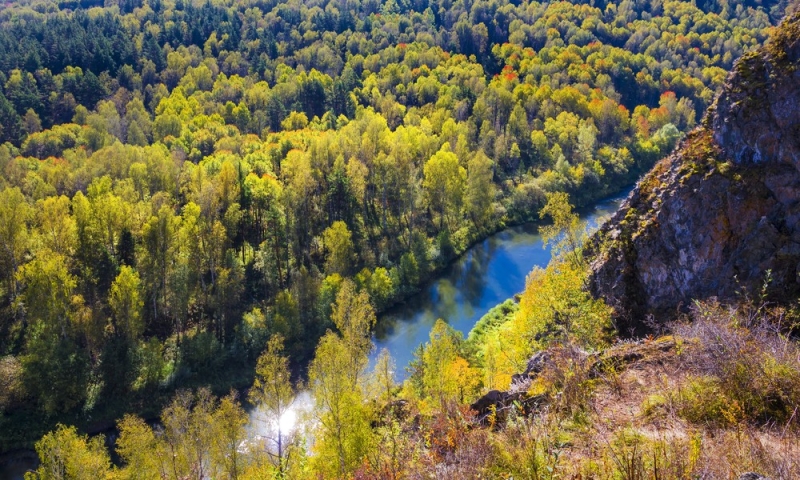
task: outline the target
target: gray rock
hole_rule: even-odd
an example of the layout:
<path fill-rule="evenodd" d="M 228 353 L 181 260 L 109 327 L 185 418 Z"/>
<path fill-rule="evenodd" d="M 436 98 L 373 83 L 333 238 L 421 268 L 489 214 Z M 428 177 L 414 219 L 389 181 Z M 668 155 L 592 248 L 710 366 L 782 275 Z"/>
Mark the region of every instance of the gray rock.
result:
<path fill-rule="evenodd" d="M 586 250 L 591 265 L 590 290 L 615 308 L 616 321 L 623 333 L 641 333 L 648 329 L 641 320 L 650 314 L 657 320 L 672 317 L 676 311 L 685 311 L 694 300 L 716 297 L 723 301 L 735 297 L 743 288 L 756 295 L 770 270 L 773 289 L 789 297 L 800 293 L 800 112 L 800 67 L 800 13 L 786 20 L 771 44 L 739 60 L 703 126 L 692 132 L 673 155 L 663 160 L 640 182 L 612 219 L 593 236 Z"/>
<path fill-rule="evenodd" d="M 737 480 L 769 480 L 768 477 L 763 476 L 757 473 L 751 472 L 747 472 L 739 476 L 741 477 Z"/>

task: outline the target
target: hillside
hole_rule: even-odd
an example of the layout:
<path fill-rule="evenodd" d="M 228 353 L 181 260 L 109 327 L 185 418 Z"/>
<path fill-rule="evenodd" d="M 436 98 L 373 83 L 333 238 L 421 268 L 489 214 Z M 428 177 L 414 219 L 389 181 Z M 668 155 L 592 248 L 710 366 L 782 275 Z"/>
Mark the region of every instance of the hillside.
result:
<path fill-rule="evenodd" d="M 154 417 L 179 389 L 211 386 L 218 395 L 252 384 L 256 362 L 269 337 L 283 336 L 294 380 L 305 377 L 320 339 L 335 326 L 332 306 L 341 291 L 363 293 L 376 314 L 405 301 L 471 245 L 508 226 L 538 219 L 551 194 L 567 193 L 573 206 L 585 206 L 629 185 L 672 149 L 711 102 L 736 58 L 762 43 L 786 8 L 786 1 L 666 1 L 586 2 L 257 0 L 229 1 L 142 0 L 106 1 L 26 0 L 0 5 L 0 367 L 4 384 L 0 398 L 0 450 L 28 445 L 60 420 L 96 432 L 130 411 Z"/>
<path fill-rule="evenodd" d="M 5 303 L 0 304 L 2 445 L 21 446 L 35 437 L 40 466 L 27 479 L 467 479 L 791 479 L 800 477 L 800 350 L 797 339 L 800 247 L 800 11 L 783 3 L 673 2 L 569 3 L 357 2 L 213 3 L 125 2 L 84 11 L 79 3 L 34 1 L 0 10 L 0 69 L 8 69 L 0 111 L 18 127 L 0 149 L 3 166 L 0 217 Z M 373 356 L 372 335 L 381 310 L 406 297 L 467 246 L 505 225 L 535 219 L 552 259 L 530 273 L 523 293 L 490 311 L 466 338 L 443 319 L 431 320 L 429 340 L 417 348 L 401 384 L 388 350 Z M 618 212 L 591 238 L 573 208 L 622 186 L 678 144 L 641 179 Z M 81 68 L 66 66 L 46 27 L 93 37 L 69 59 Z M 96 105 L 75 106 L 70 123 L 55 115 L 65 99 L 97 92 Z M 111 74 L 110 44 L 132 62 Z M 111 435 L 87 435 L 88 426 L 111 426 Z M 789 15 L 775 28 L 765 27 L 786 11 Z M 10 45 L 11 31 L 25 50 Z M 695 114 L 709 112 L 695 129 Z"/>

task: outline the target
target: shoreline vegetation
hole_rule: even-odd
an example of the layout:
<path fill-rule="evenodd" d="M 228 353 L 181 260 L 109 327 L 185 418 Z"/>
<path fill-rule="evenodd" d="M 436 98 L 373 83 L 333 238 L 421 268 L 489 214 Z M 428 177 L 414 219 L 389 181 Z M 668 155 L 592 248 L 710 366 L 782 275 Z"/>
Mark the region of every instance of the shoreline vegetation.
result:
<path fill-rule="evenodd" d="M 427 280 L 417 285 L 415 290 L 408 293 L 402 298 L 375 312 L 379 320 L 381 314 L 394 308 L 401 308 L 408 299 L 428 287 L 442 271 L 446 269 L 468 252 L 470 248 L 492 236 L 510 228 L 523 225 L 543 225 L 537 211 L 537 217 L 511 224 L 500 226 L 495 230 L 487 233 L 485 237 L 475 239 L 461 252 L 455 252 L 453 257 L 446 263 L 431 271 Z M 518 310 L 518 300 L 511 298 L 492 308 L 485 316 L 480 319 L 469 333 L 467 338 L 468 348 L 476 348 L 480 341 L 472 338 L 474 329 L 491 329 L 508 320 Z M 77 426 L 83 432 L 93 435 L 104 434 L 115 430 L 119 415 L 111 413 L 118 416 L 107 416 L 88 424 L 79 417 L 61 418 L 57 422 Z M 217 385 L 212 384 L 208 385 L 212 393 L 221 396 L 233 389 L 242 392 L 252 387 L 254 372 L 246 370 L 237 382 L 227 382 Z M 172 397 L 172 392 L 166 392 L 160 400 L 152 401 L 145 410 L 124 412 L 142 416 L 147 421 L 158 420 L 162 408 Z M 10 455 L 12 459 L 17 454 L 27 455 L 32 452 L 33 442 L 42 436 L 32 436 L 24 443 L 0 453 L 0 455 Z M 626 190 L 630 185 L 624 185 L 615 191 L 606 192 L 598 198 L 590 200 L 590 204 L 582 208 L 589 208 L 596 203 Z M 52 428 L 51 422 L 44 422 L 42 430 L 42 434 Z M 221 376 L 230 378 L 235 369 Z M 185 388 L 193 389 L 197 387 L 189 385 Z M 206 385 L 201 381 L 198 386 Z M 248 403 L 247 408 L 253 408 Z"/>
<path fill-rule="evenodd" d="M 69 444 L 92 461 L 95 474 L 109 466 L 104 448 L 81 434 L 121 422 L 123 458 L 133 468 L 166 468 L 140 462 L 136 450 L 183 448 L 170 468 L 175 476 L 213 465 L 219 475 L 239 477 L 226 460 L 238 452 L 215 442 L 192 452 L 185 432 L 239 439 L 243 410 L 229 389 L 261 382 L 283 392 L 303 378 L 319 408 L 314 457 L 292 447 L 257 468 L 293 471 L 289 457 L 321 476 L 344 477 L 360 472 L 396 471 L 400 457 L 384 458 L 371 448 L 384 441 L 401 442 L 399 412 L 375 409 L 403 399 L 420 418 L 444 422 L 434 437 L 452 454 L 447 425 L 464 420 L 455 413 L 479 393 L 508 387 L 533 352 L 563 340 L 592 352 L 613 341 L 608 308 L 583 290 L 587 267 L 579 255 L 582 238 L 573 207 L 584 207 L 633 182 L 676 146 L 710 105 L 736 59 L 762 44 L 787 7 L 786 0 L 717 1 L 641 0 L 607 3 L 414 0 L 245 0 L 241 1 L 121 0 L 112 5 L 56 0 L 24 0 L 0 7 L 0 427 L 0 452 L 38 441 L 39 456 L 67 469 L 87 467 L 51 450 L 54 445 Z M 530 275 L 527 288 L 547 292 L 553 304 L 523 292 L 518 311 L 492 320 L 479 341 L 469 342 L 440 321 L 418 353 L 406 383 L 393 385 L 391 357 L 380 355 L 376 372 L 367 373 L 366 356 L 377 313 L 412 295 L 478 241 L 509 226 L 541 218 L 553 220 L 541 229 L 554 243 L 556 261 Z M 175 427 L 174 436 L 156 436 L 133 412 Z M 276 400 L 264 392 L 260 405 Z"/>

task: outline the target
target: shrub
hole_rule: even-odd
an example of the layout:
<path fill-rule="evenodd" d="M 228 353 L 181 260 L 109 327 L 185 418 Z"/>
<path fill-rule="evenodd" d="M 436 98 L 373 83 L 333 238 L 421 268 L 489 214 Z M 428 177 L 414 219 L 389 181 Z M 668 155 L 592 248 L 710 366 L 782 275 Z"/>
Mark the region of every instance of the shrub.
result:
<path fill-rule="evenodd" d="M 711 377 L 696 377 L 691 379 L 678 391 L 677 412 L 680 416 L 693 423 L 705 423 L 717 426 L 734 426 L 743 418 L 743 412 L 737 400 L 729 398 L 718 379 Z"/>
<path fill-rule="evenodd" d="M 741 419 L 763 423 L 796 421 L 794 413 L 800 404 L 800 350 L 795 341 L 781 331 L 785 321 L 785 312 L 780 309 L 772 309 L 747 303 L 737 306 L 723 306 L 714 302 L 695 305 L 693 313 L 693 321 L 674 327 L 680 336 L 692 340 L 687 351 L 688 366 L 702 375 L 713 379 L 701 384 L 712 391 L 703 393 L 700 385 L 691 386 L 686 398 L 700 397 L 707 393 L 709 400 L 725 396 L 729 402 L 728 411 L 735 405 L 741 410 Z"/>

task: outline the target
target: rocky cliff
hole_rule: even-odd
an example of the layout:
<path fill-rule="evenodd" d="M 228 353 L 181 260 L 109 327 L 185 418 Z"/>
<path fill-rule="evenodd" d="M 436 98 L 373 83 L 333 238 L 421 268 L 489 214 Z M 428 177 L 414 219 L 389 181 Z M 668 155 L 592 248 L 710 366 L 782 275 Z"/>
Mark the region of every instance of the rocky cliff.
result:
<path fill-rule="evenodd" d="M 728 300 L 744 289 L 757 293 L 770 271 L 770 288 L 774 295 L 794 295 L 800 292 L 800 67 L 800 12 L 788 17 L 763 47 L 740 58 L 718 98 L 704 119 L 703 125 L 690 134 L 671 156 L 661 161 L 643 178 L 613 218 L 592 239 L 586 251 L 591 263 L 590 289 L 615 307 L 618 325 L 623 333 L 645 331 L 644 320 L 651 314 L 657 321 L 689 306 L 692 300 L 713 297 Z"/>

